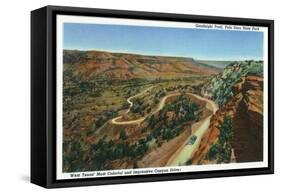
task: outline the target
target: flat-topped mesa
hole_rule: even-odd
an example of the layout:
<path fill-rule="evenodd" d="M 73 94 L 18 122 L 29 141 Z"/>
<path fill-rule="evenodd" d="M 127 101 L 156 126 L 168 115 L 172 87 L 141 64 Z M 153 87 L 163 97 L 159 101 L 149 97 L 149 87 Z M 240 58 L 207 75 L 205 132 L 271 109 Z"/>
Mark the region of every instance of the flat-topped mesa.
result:
<path fill-rule="evenodd" d="M 219 73 L 221 69 L 195 61 L 193 58 L 162 56 L 154 56 L 123 53 L 115 53 L 100 51 L 86 51 L 68 50 L 64 50 L 63 54 L 64 60 L 64 70 L 70 69 L 75 75 L 79 75 L 81 78 L 86 80 L 98 77 L 104 77 L 112 79 L 117 79 L 124 80 L 138 78 L 173 78 L 184 77 L 207 76 Z"/>

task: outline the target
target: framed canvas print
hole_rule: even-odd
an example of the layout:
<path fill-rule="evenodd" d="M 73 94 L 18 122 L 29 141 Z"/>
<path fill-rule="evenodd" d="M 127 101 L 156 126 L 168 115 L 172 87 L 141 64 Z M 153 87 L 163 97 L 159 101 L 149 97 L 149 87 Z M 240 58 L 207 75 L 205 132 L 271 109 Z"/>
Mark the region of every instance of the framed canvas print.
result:
<path fill-rule="evenodd" d="M 273 99 L 273 20 L 267 20 L 143 12 L 48 6 L 31 12 L 31 176 L 31 182 L 48 188 L 91 185 L 157 181 L 245 175 L 268 174 L 273 173 Z"/>

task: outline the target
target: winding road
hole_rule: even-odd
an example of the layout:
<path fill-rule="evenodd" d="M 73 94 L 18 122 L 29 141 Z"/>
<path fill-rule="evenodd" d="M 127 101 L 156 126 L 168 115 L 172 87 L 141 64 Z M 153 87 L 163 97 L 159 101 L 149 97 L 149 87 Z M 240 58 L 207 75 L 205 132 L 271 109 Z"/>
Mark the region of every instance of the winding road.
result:
<path fill-rule="evenodd" d="M 194 153 L 198 148 L 200 144 L 202 138 L 205 133 L 209 127 L 211 118 L 216 112 L 218 109 L 218 107 L 216 103 L 210 100 L 197 95 L 196 94 L 188 93 L 188 94 L 197 98 L 198 99 L 206 102 L 206 108 L 212 111 L 212 114 L 210 115 L 206 118 L 197 122 L 192 125 L 192 129 L 196 130 L 195 131 L 189 138 L 186 142 L 183 143 L 181 147 L 177 150 L 169 160 L 166 165 L 167 166 L 178 166 L 185 165 L 192 157 Z M 191 145 L 187 144 L 192 135 L 198 137 L 197 138 L 196 141 Z"/>
<path fill-rule="evenodd" d="M 124 116 L 120 116 L 113 118 L 111 121 L 112 124 L 119 125 L 137 124 L 138 124 L 145 120 L 146 117 L 142 117 L 136 120 L 126 121 L 116 121 L 122 118 Z M 133 102 L 131 100 L 134 98 L 141 96 L 154 87 L 156 86 L 152 86 L 135 95 L 128 98 L 127 101 L 129 104 L 130 105 L 128 109 L 125 113 L 126 114 L 128 114 L 129 113 L 132 106 L 133 106 Z"/>
<path fill-rule="evenodd" d="M 188 95 L 198 99 L 198 100 L 206 102 L 205 107 L 207 109 L 211 111 L 212 113 L 207 117 L 197 122 L 192 125 L 192 131 L 195 131 L 179 148 L 172 156 L 168 161 L 166 165 L 167 166 L 176 166 L 185 165 L 187 161 L 189 161 L 199 146 L 202 138 L 205 133 L 209 127 L 210 122 L 211 118 L 216 112 L 218 108 L 217 104 L 213 101 L 195 94 L 191 93 L 185 93 Z M 111 122 L 113 124 L 118 125 L 139 124 L 144 121 L 147 116 L 154 114 L 161 110 L 164 106 L 167 99 L 173 96 L 177 96 L 182 94 L 179 92 L 174 92 L 176 93 L 169 94 L 162 98 L 159 103 L 157 109 L 152 112 L 144 117 L 139 118 L 139 119 L 127 121 L 117 121 L 123 117 L 124 116 L 119 116 L 112 119 Z M 131 99 L 138 97 L 142 95 L 146 92 L 153 88 L 155 86 L 151 86 L 140 93 L 127 99 L 127 101 L 130 105 L 129 109 L 125 112 L 126 114 L 130 112 L 130 110 L 133 105 Z M 197 137 L 195 141 L 192 145 L 187 144 L 192 135 Z"/>
<path fill-rule="evenodd" d="M 139 124 L 145 120 L 146 118 L 147 117 L 156 113 L 160 111 L 164 106 L 167 99 L 173 96 L 177 96 L 181 94 L 182 93 L 177 92 L 175 93 L 169 94 L 162 98 L 159 103 L 157 109 L 150 113 L 145 116 L 135 120 L 125 121 L 117 121 L 123 117 L 124 116 L 119 116 L 112 119 L 111 122 L 112 123 L 118 125 L 138 124 Z M 126 114 L 130 112 L 130 108 L 134 105 L 133 104 L 130 100 L 133 98 L 140 96 L 146 92 L 146 91 L 150 90 L 153 86 L 149 88 L 148 88 L 144 91 L 138 94 L 127 99 L 127 101 L 130 105 L 130 107 L 126 112 Z"/>

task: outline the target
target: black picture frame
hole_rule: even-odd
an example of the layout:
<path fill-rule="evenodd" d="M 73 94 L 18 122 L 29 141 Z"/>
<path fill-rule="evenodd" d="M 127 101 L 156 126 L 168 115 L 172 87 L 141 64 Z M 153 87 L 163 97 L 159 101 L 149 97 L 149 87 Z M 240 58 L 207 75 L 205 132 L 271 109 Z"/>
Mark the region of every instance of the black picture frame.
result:
<path fill-rule="evenodd" d="M 70 7 L 52 6 L 47 6 L 31 12 L 31 182 L 38 185 L 48 188 L 111 184 L 159 181 L 190 179 L 221 177 L 249 175 L 268 174 L 274 173 L 274 20 L 269 20 L 223 17 L 161 13 L 100 9 Z M 168 174 L 146 175 L 115 177 L 98 178 L 80 179 L 56 180 L 56 96 L 56 17 L 58 14 L 80 16 L 93 16 L 134 19 L 155 20 L 207 23 L 262 26 L 268 27 L 268 63 L 269 67 L 268 76 L 269 80 L 268 85 L 269 92 L 268 95 L 269 102 L 268 135 L 268 168 L 258 168 L 227 170 L 222 170 L 182 173 Z"/>

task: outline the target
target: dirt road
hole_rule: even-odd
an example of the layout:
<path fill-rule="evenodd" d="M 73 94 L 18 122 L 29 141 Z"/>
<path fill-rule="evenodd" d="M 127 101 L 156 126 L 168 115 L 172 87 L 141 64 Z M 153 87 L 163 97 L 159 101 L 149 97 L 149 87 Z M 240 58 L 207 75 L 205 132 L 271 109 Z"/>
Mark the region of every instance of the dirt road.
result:
<path fill-rule="evenodd" d="M 194 97 L 201 101 L 207 102 L 206 103 L 205 107 L 210 110 L 212 114 L 202 120 L 201 120 L 197 122 L 192 125 L 192 131 L 196 131 L 191 135 L 196 136 L 196 140 L 195 141 L 191 146 L 186 143 L 190 140 L 189 139 L 183 143 L 167 162 L 166 166 L 176 166 L 183 165 L 188 161 L 190 160 L 194 152 L 197 150 L 201 140 L 203 136 L 207 130 L 209 126 L 212 115 L 215 114 L 218 109 L 218 107 L 216 103 L 211 100 L 208 99 L 192 93 L 185 93 L 187 94 Z M 116 117 L 111 120 L 112 125 L 113 124 L 118 125 L 139 124 L 145 120 L 147 116 L 154 114 L 160 111 L 165 105 L 166 100 L 171 97 L 180 95 L 181 93 L 177 92 L 175 93 L 169 94 L 162 98 L 159 103 L 157 109 L 155 110 L 151 113 L 145 116 L 135 120 L 125 121 L 117 121 L 123 117 L 121 116 Z M 142 95 L 149 90 L 154 87 L 152 86 L 135 95 L 128 98 L 127 101 L 130 105 L 129 109 L 126 112 L 126 114 L 130 112 L 130 110 L 133 105 L 132 99 L 138 97 Z"/>
<path fill-rule="evenodd" d="M 119 116 L 112 119 L 111 122 L 112 124 L 119 125 L 137 124 L 139 124 L 145 120 L 147 116 L 149 116 L 158 112 L 164 107 L 165 103 L 165 101 L 169 98 L 173 96 L 177 96 L 181 94 L 178 91 L 177 93 L 169 94 L 162 98 L 160 101 L 156 110 L 149 114 L 148 114 L 145 116 L 135 120 L 125 121 L 117 121 L 123 117 L 121 116 Z M 133 105 L 133 102 L 132 104 L 131 99 L 138 97 L 144 94 L 144 93 L 154 87 L 152 86 L 150 87 L 138 94 L 127 99 L 127 101 L 130 105 L 129 109 L 126 112 L 126 114 L 130 112 L 130 110 Z"/>
<path fill-rule="evenodd" d="M 188 93 L 188 95 L 190 95 L 198 99 L 206 102 L 206 108 L 212 111 L 213 114 L 204 119 L 193 124 L 191 128 L 196 128 L 194 134 L 193 132 L 193 136 L 194 136 L 198 137 L 192 145 L 188 145 L 187 143 L 192 136 L 192 135 L 189 138 L 174 154 L 168 161 L 166 166 L 178 166 L 185 165 L 187 161 L 189 161 L 193 155 L 196 150 L 197 150 L 203 136 L 209 127 L 210 121 L 212 115 L 215 114 L 218 109 L 218 107 L 215 102 L 197 95 L 196 94 Z"/>

